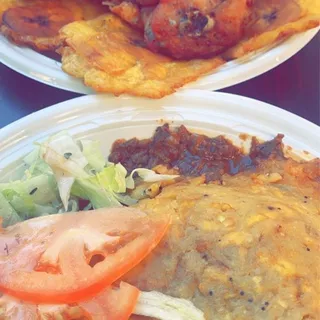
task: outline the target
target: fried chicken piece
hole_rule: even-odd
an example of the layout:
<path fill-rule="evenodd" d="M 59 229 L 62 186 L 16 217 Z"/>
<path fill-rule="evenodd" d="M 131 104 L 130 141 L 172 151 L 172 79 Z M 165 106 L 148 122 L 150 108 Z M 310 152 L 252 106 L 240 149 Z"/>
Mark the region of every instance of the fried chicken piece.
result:
<path fill-rule="evenodd" d="M 218 54 L 237 43 L 243 36 L 243 28 L 245 20 L 250 15 L 250 7 L 247 0 L 192 0 L 188 1 L 182 0 L 161 0 L 146 23 L 145 30 L 145 39 L 148 46 L 151 50 L 165 53 L 177 59 L 187 59 L 212 56 Z"/>

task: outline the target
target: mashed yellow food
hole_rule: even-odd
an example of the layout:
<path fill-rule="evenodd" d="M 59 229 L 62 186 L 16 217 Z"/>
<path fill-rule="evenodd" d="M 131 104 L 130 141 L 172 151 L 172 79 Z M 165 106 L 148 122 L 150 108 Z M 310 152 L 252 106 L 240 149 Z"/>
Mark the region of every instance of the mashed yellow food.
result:
<path fill-rule="evenodd" d="M 140 201 L 139 207 L 152 215 L 172 214 L 174 220 L 167 237 L 148 259 L 143 262 L 127 276 L 126 280 L 137 286 L 142 290 L 157 290 L 173 296 L 189 299 L 199 308 L 205 312 L 206 319 L 276 319 L 303 320 L 320 319 L 320 235 L 319 162 L 299 164 L 290 160 L 270 160 L 256 173 L 245 172 L 233 177 L 224 176 L 223 182 L 206 184 L 201 177 L 166 187 L 156 198 Z"/>

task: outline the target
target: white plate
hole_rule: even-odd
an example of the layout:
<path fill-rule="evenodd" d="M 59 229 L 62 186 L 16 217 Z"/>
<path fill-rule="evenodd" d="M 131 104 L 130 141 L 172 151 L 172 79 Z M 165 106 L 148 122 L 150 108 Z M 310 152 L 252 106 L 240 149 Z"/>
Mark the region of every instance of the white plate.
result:
<path fill-rule="evenodd" d="M 294 36 L 288 40 L 264 53 L 257 53 L 250 59 L 245 62 L 230 62 L 218 69 L 214 73 L 204 76 L 195 82 L 189 84 L 184 88 L 196 89 L 217 90 L 231 86 L 253 78 L 274 68 L 291 57 L 305 46 L 316 34 L 318 29 L 314 29 L 307 32 Z M 52 59 L 46 57 L 30 49 L 19 47 L 7 41 L 4 37 L 0 35 L 0 61 L 4 64 L 16 71 L 28 77 L 54 87 L 74 92 L 86 94 L 93 93 L 93 91 L 85 86 L 80 80 L 67 75 L 61 70 L 60 63 Z"/>
<path fill-rule="evenodd" d="M 296 154 L 306 159 L 312 159 L 311 155 L 320 156 L 320 127 L 286 111 L 262 102 L 239 96 L 222 93 L 212 93 L 199 90 L 186 90 L 161 100 L 153 101 L 147 99 L 122 97 L 116 98 L 105 95 L 99 95 L 85 96 L 61 103 L 39 111 L 13 123 L 0 130 L 0 180 L 8 180 L 8 175 L 12 176 L 12 172 L 17 172 L 18 164 L 21 157 L 31 151 L 34 143 L 62 130 L 67 130 L 73 135 L 79 138 L 88 138 L 100 140 L 106 157 L 113 142 L 119 138 L 129 138 L 136 137 L 143 138 L 151 137 L 155 128 L 165 122 L 175 125 L 185 124 L 189 129 L 197 130 L 210 136 L 223 134 L 231 138 L 235 143 L 240 144 L 239 133 L 245 133 L 256 136 L 265 140 L 273 138 L 277 133 L 285 133 L 285 143 L 291 146 L 296 150 Z"/>

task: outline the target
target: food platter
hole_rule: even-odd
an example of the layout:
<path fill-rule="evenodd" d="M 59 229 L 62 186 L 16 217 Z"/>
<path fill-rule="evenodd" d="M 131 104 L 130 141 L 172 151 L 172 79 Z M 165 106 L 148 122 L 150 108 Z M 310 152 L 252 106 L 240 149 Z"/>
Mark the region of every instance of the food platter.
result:
<path fill-rule="evenodd" d="M 213 136 L 222 134 L 232 139 L 236 145 L 244 142 L 237 137 L 241 133 L 254 135 L 261 139 L 266 140 L 274 137 L 278 132 L 285 135 L 284 144 L 291 146 L 297 156 L 310 159 L 314 156 L 320 156 L 319 144 L 320 134 L 320 127 L 295 115 L 271 105 L 247 98 L 229 94 L 204 92 L 200 90 L 185 90 L 157 101 L 152 101 L 148 99 L 124 97 L 116 98 L 105 95 L 91 95 L 78 98 L 49 107 L 30 115 L 7 126 L 0 130 L 0 151 L 1 155 L 0 166 L 1 180 L 6 181 L 13 174 L 18 174 L 17 166 L 20 158 L 32 150 L 34 142 L 43 140 L 47 137 L 62 130 L 66 130 L 75 137 L 94 139 L 101 141 L 101 147 L 106 157 L 113 142 L 119 138 L 130 138 L 135 137 L 142 138 L 151 136 L 155 128 L 165 122 L 175 125 L 185 124 L 188 128 Z"/>
<path fill-rule="evenodd" d="M 11 316 L 19 310 L 19 317 L 26 318 L 25 314 L 56 315 L 72 314 L 74 319 L 87 315 L 93 319 L 111 315 L 110 319 L 141 319 L 140 315 L 165 320 L 176 318 L 190 320 L 225 319 L 224 314 L 237 311 L 230 309 L 228 297 L 218 290 L 220 281 L 233 293 L 233 301 L 253 314 L 281 312 L 284 316 L 300 312 L 300 305 L 286 311 L 278 301 L 287 297 L 287 291 L 272 294 L 279 286 L 278 278 L 272 290 L 267 286 L 259 297 L 252 279 L 252 289 L 241 275 L 248 272 L 255 274 L 264 268 L 268 273 L 259 273 L 264 282 L 274 274 L 282 281 L 291 283 L 292 291 L 296 291 L 295 273 L 290 272 L 293 259 L 307 261 L 298 272 L 306 282 L 315 275 L 319 258 L 316 254 L 317 230 L 311 227 L 318 225 L 318 166 L 320 127 L 278 108 L 258 101 L 230 94 L 205 92 L 201 90 L 185 90 L 161 100 L 153 101 L 128 97 L 115 98 L 105 95 L 88 95 L 52 106 L 30 115 L 0 130 L 0 169 L 1 221 L 0 244 L 4 249 L 0 261 L 2 275 L 0 283 L 2 314 Z M 237 256 L 216 260 L 215 255 L 231 248 L 254 250 L 278 241 L 275 230 L 282 239 L 279 257 L 271 267 L 254 254 L 252 259 L 240 264 Z M 198 286 L 181 284 L 179 272 L 195 277 L 201 263 L 205 265 L 204 274 Z M 302 303 L 304 314 L 318 314 L 318 308 L 311 303 L 319 298 L 316 293 Z M 199 293 L 199 299 L 179 295 L 182 287 Z M 225 277 L 216 284 L 206 275 L 214 270 Z M 166 285 L 168 273 L 178 291 L 171 293 Z M 157 128 L 152 139 L 124 141 L 118 138 L 149 138 Z M 173 261 L 172 268 L 162 267 L 165 261 Z M 182 255 L 186 262 L 175 270 Z M 150 271 L 161 280 L 156 283 Z M 310 258 L 310 251 L 315 251 L 315 259 Z M 26 272 L 31 280 L 23 282 Z M 315 222 L 303 221 L 303 215 Z M 117 306 L 120 296 L 124 303 Z M 293 161 L 298 158 L 312 161 Z M 298 251 L 290 250 L 291 245 Z"/>
<path fill-rule="evenodd" d="M 218 69 L 215 73 L 206 75 L 195 82 L 189 84 L 184 88 L 193 89 L 219 90 L 245 81 L 271 70 L 291 57 L 304 47 L 316 34 L 318 30 L 316 29 L 295 36 L 265 52 L 255 53 L 249 57 L 245 57 L 238 61 L 229 62 Z M 81 81 L 66 74 L 62 71 L 60 63 L 33 50 L 26 48 L 16 46 L 0 35 L 0 61 L 12 69 L 28 77 L 51 86 L 62 89 L 78 93 L 87 94 L 94 93 L 91 89 L 85 86 Z"/>

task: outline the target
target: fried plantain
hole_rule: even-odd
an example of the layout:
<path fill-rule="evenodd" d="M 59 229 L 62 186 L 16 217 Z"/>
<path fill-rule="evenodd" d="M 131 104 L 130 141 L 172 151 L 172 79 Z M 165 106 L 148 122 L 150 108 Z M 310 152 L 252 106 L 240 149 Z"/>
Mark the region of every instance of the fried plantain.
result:
<path fill-rule="evenodd" d="M 119 95 L 124 93 L 153 98 L 159 98 L 172 93 L 178 88 L 189 82 L 195 80 L 200 76 L 213 70 L 223 64 L 224 60 L 219 57 L 205 60 L 175 61 L 168 57 L 149 51 L 145 46 L 143 34 L 134 30 L 113 14 L 108 14 L 93 21 L 86 22 L 82 21 L 74 22 L 62 28 L 61 34 L 65 41 L 65 47 L 60 51 L 62 55 L 62 67 L 64 71 L 79 78 L 83 78 L 85 84 L 100 92 L 107 92 Z"/>
<path fill-rule="evenodd" d="M 58 35 L 60 28 L 74 20 L 73 14 L 66 8 L 57 6 L 52 7 L 45 4 L 29 7 L 19 7 L 8 9 L 3 15 L 3 23 L 14 32 L 22 36 L 47 37 L 52 37 Z M 38 15 L 34 13 L 38 11 Z"/>
<path fill-rule="evenodd" d="M 254 2 L 250 16 L 245 27 L 245 36 L 249 38 L 263 33 L 269 31 L 273 30 L 280 26 L 290 22 L 298 20 L 301 14 L 301 8 L 299 4 L 294 0 L 261 0 Z"/>
<path fill-rule="evenodd" d="M 290 36 L 316 27 L 320 25 L 320 1 L 306 0 L 254 0 L 251 15 L 245 27 L 245 37 L 236 45 L 225 52 L 222 56 L 228 60 L 237 59 L 259 50 L 266 50 L 289 38 Z"/>
<path fill-rule="evenodd" d="M 207 58 L 221 53 L 233 47 L 238 45 L 238 49 L 228 50 L 228 60 L 232 58 L 231 51 L 238 50 L 239 54 L 233 56 L 237 57 L 246 52 L 251 52 L 261 48 L 265 44 L 271 45 L 279 39 L 284 39 L 292 34 L 309 29 L 319 24 L 320 6 L 320 1 L 308 0 L 192 0 L 188 1 L 182 0 L 152 0 L 148 1 L 118 0 L 110 0 L 105 2 L 110 6 L 110 10 L 135 27 L 144 28 L 146 44 L 151 51 L 163 53 L 177 59 Z M 246 45 L 240 50 L 241 44 Z"/>
<path fill-rule="evenodd" d="M 20 5 L 19 0 L 1 0 L 0 3 L 0 26 L 2 22 L 2 16 L 5 11 L 10 8 L 15 6 L 19 6 Z"/>
<path fill-rule="evenodd" d="M 141 13 L 139 6 L 137 4 L 130 1 L 125 1 L 118 3 L 120 4 L 106 1 L 108 2 L 103 2 L 104 4 L 108 6 L 109 10 L 134 27 L 138 28 L 139 29 L 143 29 L 144 25 L 142 20 Z"/>
<path fill-rule="evenodd" d="M 274 45 L 292 35 L 318 26 L 320 19 L 320 1 L 305 0 L 193 0 L 187 3 L 181 0 L 135 0 L 110 0 L 111 8 L 121 19 L 112 14 L 101 15 L 106 9 L 98 0 L 30 0 L 0 0 L 0 19 L 3 11 L 1 31 L 18 44 L 29 45 L 41 50 L 58 49 L 62 59 L 62 67 L 65 72 L 83 80 L 86 85 L 99 92 L 108 92 L 117 95 L 125 93 L 153 98 L 159 98 L 172 93 L 177 89 L 207 73 L 212 72 L 227 61 L 244 57 L 248 54 Z M 219 54 L 215 57 L 205 59 L 175 60 L 169 55 L 182 59 L 194 57 L 205 57 Z M 154 51 L 166 52 L 167 56 Z"/>
<path fill-rule="evenodd" d="M 71 1 L 69 0 L 57 0 L 44 2 L 30 0 L 23 3 L 16 1 L 16 5 L 11 3 L 10 7 L 5 10 L 2 15 L 2 19 L 1 32 L 7 37 L 19 45 L 26 45 L 31 46 L 39 50 L 54 50 L 62 44 L 59 35 L 59 30 L 65 25 L 76 20 L 92 19 L 101 14 L 105 9 L 98 1 L 82 0 Z"/>
<path fill-rule="evenodd" d="M 146 22 L 154 10 L 157 3 L 157 1 L 151 0 L 143 1 L 145 0 L 136 1 L 126 0 L 124 1 L 104 1 L 103 4 L 107 6 L 111 12 L 115 14 L 135 28 L 140 30 L 144 30 Z"/>
<path fill-rule="evenodd" d="M 159 98 L 172 93 L 178 88 L 217 68 L 230 59 L 238 58 L 276 42 L 298 32 L 317 26 L 319 22 L 319 16 L 314 8 L 311 15 L 307 5 L 301 6 L 308 0 L 302 0 L 298 3 L 294 0 L 257 0 L 252 3 L 252 11 L 246 17 L 243 23 L 243 40 L 220 55 L 214 58 L 204 59 L 182 60 L 178 61 L 158 53 L 150 52 L 142 32 L 134 29 L 112 14 L 109 14 L 87 22 L 74 22 L 62 28 L 61 33 L 62 37 L 65 41 L 64 46 L 61 51 L 62 59 L 62 67 L 64 71 L 76 77 L 83 79 L 84 83 L 99 92 L 108 92 L 117 95 L 125 93 L 153 98 Z M 274 9 L 277 13 L 275 17 Z"/>
<path fill-rule="evenodd" d="M 152 14 L 146 24 L 145 29 L 145 37 L 148 47 L 152 50 L 158 52 L 162 52 L 178 59 L 187 59 L 212 56 L 220 53 L 240 41 L 243 35 L 243 24 L 250 12 L 250 8 L 247 3 L 247 0 L 192 0 L 188 1 L 182 0 L 174 0 L 170 1 L 161 1 Z"/>

